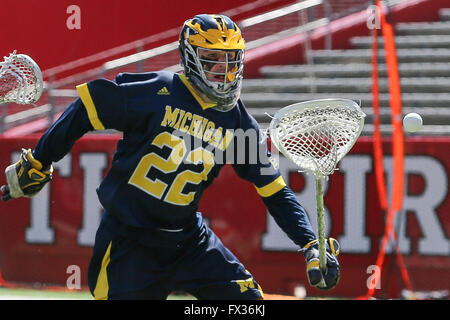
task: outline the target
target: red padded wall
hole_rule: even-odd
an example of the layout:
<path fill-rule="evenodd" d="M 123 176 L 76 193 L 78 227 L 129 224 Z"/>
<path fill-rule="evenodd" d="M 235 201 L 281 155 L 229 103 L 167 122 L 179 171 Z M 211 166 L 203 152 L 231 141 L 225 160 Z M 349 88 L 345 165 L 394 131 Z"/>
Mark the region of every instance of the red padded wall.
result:
<path fill-rule="evenodd" d="M 159 33 L 182 25 L 184 21 L 199 13 L 219 13 L 248 4 L 255 4 L 255 9 L 239 14 L 236 18 L 248 16 L 255 12 L 260 12 L 295 1 L 291 0 L 243 0 L 209 1 L 204 0 L 194 1 L 161 1 L 139 0 L 128 1 L 122 0 L 98 0 L 94 1 L 82 0 L 67 0 L 49 1 L 27 0 L 20 1 L 12 0 L 2 0 L 2 18 L 0 24 L 2 32 L 0 44 L 0 56 L 7 55 L 15 49 L 19 52 L 28 54 L 38 61 L 43 70 L 53 67 L 133 41 Z M 66 20 L 72 21 L 73 11 L 66 11 L 70 5 L 77 5 L 80 10 L 80 29 L 68 29 Z"/>

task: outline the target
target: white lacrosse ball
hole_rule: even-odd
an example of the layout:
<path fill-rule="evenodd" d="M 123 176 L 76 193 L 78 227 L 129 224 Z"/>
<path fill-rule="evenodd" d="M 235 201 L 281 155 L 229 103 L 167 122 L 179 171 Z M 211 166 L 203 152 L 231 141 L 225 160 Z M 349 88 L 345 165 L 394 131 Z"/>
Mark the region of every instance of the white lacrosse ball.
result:
<path fill-rule="evenodd" d="M 422 118 L 419 114 L 415 113 L 408 113 L 403 119 L 403 125 L 404 129 L 408 132 L 416 132 L 421 129 L 423 122 Z"/>

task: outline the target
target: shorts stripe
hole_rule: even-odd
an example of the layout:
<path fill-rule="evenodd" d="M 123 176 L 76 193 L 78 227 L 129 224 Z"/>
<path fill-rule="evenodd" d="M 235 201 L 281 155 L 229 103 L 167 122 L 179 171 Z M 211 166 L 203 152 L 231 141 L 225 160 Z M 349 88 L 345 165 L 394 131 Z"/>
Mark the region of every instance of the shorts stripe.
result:
<path fill-rule="evenodd" d="M 108 282 L 107 270 L 106 270 L 110 262 L 110 253 L 112 242 L 111 240 L 103 258 L 101 267 L 94 292 L 94 298 L 97 300 L 107 300 L 108 298 L 109 285 Z"/>

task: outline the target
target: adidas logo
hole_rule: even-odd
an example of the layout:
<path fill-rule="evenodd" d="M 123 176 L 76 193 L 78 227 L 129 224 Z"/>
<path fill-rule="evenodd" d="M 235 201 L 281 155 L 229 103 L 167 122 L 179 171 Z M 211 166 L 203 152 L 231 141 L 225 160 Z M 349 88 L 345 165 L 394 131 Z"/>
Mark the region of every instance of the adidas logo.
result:
<path fill-rule="evenodd" d="M 170 93 L 166 87 L 164 87 L 158 91 L 157 94 L 160 95 L 170 95 Z"/>

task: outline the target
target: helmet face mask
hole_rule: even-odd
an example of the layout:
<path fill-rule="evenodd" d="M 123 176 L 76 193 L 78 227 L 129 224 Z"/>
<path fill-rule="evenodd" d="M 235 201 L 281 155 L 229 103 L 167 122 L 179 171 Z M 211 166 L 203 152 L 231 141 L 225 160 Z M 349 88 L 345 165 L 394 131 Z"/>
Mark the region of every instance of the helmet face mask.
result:
<path fill-rule="evenodd" d="M 227 16 L 205 15 L 198 15 L 193 19 L 186 21 L 180 35 L 180 45 L 181 61 L 186 75 L 195 86 L 210 99 L 217 103 L 216 110 L 223 111 L 227 111 L 233 108 L 239 98 L 240 94 L 243 70 L 244 52 L 245 45 L 239 29 Z"/>

